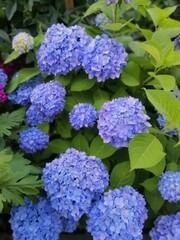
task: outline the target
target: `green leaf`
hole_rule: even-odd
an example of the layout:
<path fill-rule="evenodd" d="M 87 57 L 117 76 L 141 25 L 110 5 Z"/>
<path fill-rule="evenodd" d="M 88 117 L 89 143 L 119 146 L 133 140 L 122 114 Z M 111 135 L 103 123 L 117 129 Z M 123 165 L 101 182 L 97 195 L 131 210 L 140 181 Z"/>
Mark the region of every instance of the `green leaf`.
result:
<path fill-rule="evenodd" d="M 152 192 L 146 191 L 145 189 L 145 198 L 148 203 L 153 211 L 154 211 L 155 214 L 160 210 L 164 203 L 164 199 L 163 199 L 158 191 Z"/>
<path fill-rule="evenodd" d="M 100 1 L 98 2 L 97 2 L 93 4 L 88 8 L 83 17 L 83 18 L 88 16 L 94 13 L 103 9 L 103 8 L 107 8 L 107 5 L 105 1 Z"/>
<path fill-rule="evenodd" d="M 140 70 L 139 66 L 135 63 L 133 62 L 129 62 L 128 64 L 123 70 L 121 77 L 123 83 L 128 86 L 133 87 L 138 86 L 140 83 Z"/>
<path fill-rule="evenodd" d="M 171 162 L 172 161 L 178 162 L 178 161 L 180 157 L 180 146 L 178 146 L 176 147 L 177 142 L 174 139 L 170 138 L 166 146 L 166 150 L 165 148 L 167 155 L 167 160 Z"/>
<path fill-rule="evenodd" d="M 7 42 L 11 43 L 10 39 L 8 35 L 4 30 L 0 29 L 0 38 L 6 41 Z"/>
<path fill-rule="evenodd" d="M 156 166 L 150 168 L 144 169 L 147 171 L 152 172 L 156 177 L 157 175 L 157 177 L 161 175 L 165 168 L 166 164 L 166 163 L 165 159 L 161 160 Z"/>
<path fill-rule="evenodd" d="M 18 58 L 20 55 L 18 52 L 14 51 L 7 57 L 7 58 L 4 63 L 6 64 Z"/>
<path fill-rule="evenodd" d="M 55 127 L 56 125 L 56 131 L 62 136 L 60 137 L 66 138 L 70 138 L 71 136 L 71 132 L 72 128 L 70 123 L 69 120 L 68 114 L 62 113 L 61 118 L 62 119 L 58 119 L 56 122 Z"/>
<path fill-rule="evenodd" d="M 129 146 L 129 150 L 130 160 L 131 170 L 136 169 L 145 168 L 143 169 L 152 167 L 156 165 L 161 161 L 162 161 L 165 156 L 162 145 L 157 138 L 150 134 L 146 133 L 140 133 L 142 134 L 138 134 L 132 139 L 131 140 Z"/>
<path fill-rule="evenodd" d="M 166 74 L 158 75 L 153 74 L 155 73 L 149 72 L 149 75 L 155 78 L 163 89 L 166 91 L 170 91 L 174 89 L 176 81 L 175 77 L 171 75 L 164 75 Z M 151 81 L 150 83 L 147 85 L 151 85 Z"/>
<path fill-rule="evenodd" d="M 62 86 L 66 87 L 64 86 L 68 86 L 72 79 L 72 74 L 70 73 L 65 76 L 61 75 L 63 76 L 55 76 L 55 80 L 59 81 L 62 85 Z"/>
<path fill-rule="evenodd" d="M 154 178 L 150 178 L 146 179 L 143 183 L 140 184 L 148 191 L 151 192 L 155 192 L 156 191 L 157 193 L 158 189 L 158 185 L 159 179 L 158 177 L 152 177 Z"/>
<path fill-rule="evenodd" d="M 61 139 L 55 139 L 49 142 L 47 150 L 53 153 L 62 153 L 66 151 L 69 147 L 70 146 L 69 142 Z"/>
<path fill-rule="evenodd" d="M 86 137 L 80 133 L 78 134 L 72 139 L 71 146 L 72 147 L 80 151 L 84 151 L 88 153 L 89 151 L 89 145 L 88 141 Z"/>
<path fill-rule="evenodd" d="M 14 2 L 8 1 L 6 7 L 6 11 L 7 19 L 10 20 L 11 20 L 15 13 L 17 9 L 17 2 L 16 1 Z"/>
<path fill-rule="evenodd" d="M 83 91 L 90 89 L 95 85 L 96 81 L 95 79 L 91 79 L 91 80 L 86 76 L 87 77 L 82 76 L 84 77 L 79 76 L 78 78 L 73 80 L 70 88 L 70 91 L 74 91 L 78 92 Z"/>
<path fill-rule="evenodd" d="M 12 79 L 8 85 L 7 88 L 6 92 L 9 93 L 13 92 L 18 86 L 19 84 L 24 82 L 37 75 L 41 72 L 40 71 L 38 68 L 23 68 L 25 69 L 21 69 L 17 74 L 17 77 Z"/>
<path fill-rule="evenodd" d="M 48 134 L 49 132 L 49 123 L 48 122 L 44 122 L 44 123 L 38 125 L 37 127 L 45 133 Z"/>
<path fill-rule="evenodd" d="M 170 93 L 165 91 L 159 90 L 146 90 L 146 93 L 147 97 L 157 110 L 157 111 L 163 115 L 168 122 L 168 123 L 166 127 L 172 128 L 170 127 L 176 128 L 180 122 L 180 103 L 177 98 Z"/>
<path fill-rule="evenodd" d="M 38 35 L 34 38 L 34 47 L 39 47 L 43 41 L 44 39 L 44 35 L 42 31 L 40 31 Z"/>
<path fill-rule="evenodd" d="M 177 163 L 173 161 L 169 163 L 166 165 L 166 171 L 170 171 L 177 172 L 179 171 L 179 167 Z"/>
<path fill-rule="evenodd" d="M 121 186 L 132 185 L 134 181 L 135 177 L 135 171 L 131 171 L 130 173 L 130 163 L 127 161 L 120 163 L 115 166 L 112 171 L 110 175 L 110 183 L 111 187 L 115 188 L 119 188 Z"/>
<path fill-rule="evenodd" d="M 101 159 L 103 159 L 109 157 L 115 153 L 118 149 L 112 146 L 111 144 L 103 143 L 102 139 L 98 136 L 95 138 L 94 138 L 90 146 L 89 154 L 92 155 L 93 155 Z"/>
<path fill-rule="evenodd" d="M 110 98 L 108 93 L 106 91 L 98 89 L 99 90 L 97 90 L 93 93 L 94 105 L 98 111 L 99 109 L 100 111 L 100 109 L 105 102 L 109 101 Z"/>
<path fill-rule="evenodd" d="M 175 20 L 170 18 L 166 18 L 162 20 L 161 21 L 159 25 L 159 27 L 163 28 L 169 36 L 171 38 L 175 37 L 180 34 L 180 21 Z"/>
<path fill-rule="evenodd" d="M 10 130 L 17 126 L 24 120 L 25 116 L 26 108 L 22 108 L 20 109 L 15 111 L 9 114 L 10 113 L 4 113 L 0 115 L 0 136 L 1 138 L 4 134 L 5 135 L 9 136 L 11 133 L 11 131 Z"/>

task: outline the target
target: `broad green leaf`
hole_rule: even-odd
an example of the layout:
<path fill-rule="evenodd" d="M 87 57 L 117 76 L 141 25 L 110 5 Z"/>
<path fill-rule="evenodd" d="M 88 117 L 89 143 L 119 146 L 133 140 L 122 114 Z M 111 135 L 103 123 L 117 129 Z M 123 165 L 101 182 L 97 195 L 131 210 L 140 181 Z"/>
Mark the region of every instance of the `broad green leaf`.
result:
<path fill-rule="evenodd" d="M 147 97 L 157 110 L 157 111 L 163 115 L 168 122 L 168 123 L 166 127 L 172 128 L 171 127 L 177 128 L 176 127 L 180 122 L 180 103 L 177 98 L 170 93 L 165 91 L 159 90 L 146 90 L 146 93 Z"/>
<path fill-rule="evenodd" d="M 147 179 L 142 183 L 141 184 L 147 191 L 152 192 L 156 191 L 157 193 L 158 189 L 158 185 L 159 179 L 158 177 L 152 177 L 154 178 L 149 178 Z"/>
<path fill-rule="evenodd" d="M 89 149 L 89 145 L 88 141 L 86 137 L 80 133 L 77 135 L 72 139 L 71 146 L 72 147 L 80 151 L 84 151 L 84 152 L 88 153 Z"/>
<path fill-rule="evenodd" d="M 88 8 L 83 17 L 83 18 L 88 16 L 94 13 L 103 9 L 103 8 L 107 8 L 107 5 L 105 1 L 100 1 L 98 2 L 97 2 L 93 4 Z"/>
<path fill-rule="evenodd" d="M 121 30 L 121 29 L 129 24 L 132 20 L 131 18 L 130 20 L 123 22 L 124 21 L 117 23 L 107 23 L 102 25 L 103 29 L 105 29 L 111 31 L 117 31 Z"/>
<path fill-rule="evenodd" d="M 100 109 L 105 102 L 109 101 L 110 98 L 108 93 L 106 91 L 99 89 L 97 90 L 93 93 L 94 105 L 98 111 L 99 109 L 100 111 Z"/>
<path fill-rule="evenodd" d="M 146 39 L 146 40 L 150 40 L 152 38 L 153 32 L 151 30 L 147 29 L 141 29 L 140 27 L 140 30 Z"/>
<path fill-rule="evenodd" d="M 121 186 L 132 185 L 134 181 L 135 177 L 135 171 L 131 171 L 130 173 L 130 163 L 127 161 L 120 163 L 115 166 L 112 171 L 110 175 L 110 183 L 111 187 L 115 188 L 119 188 Z"/>
<path fill-rule="evenodd" d="M 150 168 L 144 169 L 147 171 L 152 172 L 156 177 L 157 175 L 157 177 L 161 175 L 165 168 L 166 164 L 166 163 L 165 159 L 161 160 L 156 166 Z"/>
<path fill-rule="evenodd" d="M 172 162 L 173 161 L 178 162 L 178 161 L 180 157 L 180 146 L 178 146 L 176 147 L 177 142 L 174 139 L 170 138 L 166 146 L 166 150 L 165 148 L 167 155 L 167 157 L 166 155 L 168 161 Z"/>
<path fill-rule="evenodd" d="M 69 85 L 70 81 L 71 83 L 72 78 L 72 74 L 70 73 L 65 76 L 61 75 L 62 76 L 55 76 L 55 80 L 59 81 L 62 85 L 62 86 L 66 87 L 65 86 Z"/>
<path fill-rule="evenodd" d="M 69 147 L 70 146 L 69 142 L 61 139 L 55 139 L 49 142 L 47 150 L 53 153 L 62 153 L 66 151 Z"/>
<path fill-rule="evenodd" d="M 17 77 L 12 79 L 8 85 L 7 88 L 7 93 L 11 93 L 12 92 L 17 88 L 19 84 L 24 82 L 37 75 L 41 72 L 40 71 L 38 68 L 23 68 L 25 69 L 21 69 L 17 74 Z"/>
<path fill-rule="evenodd" d="M 118 149 L 112 146 L 111 144 L 103 143 L 102 139 L 98 136 L 95 138 L 94 138 L 90 146 L 89 154 L 92 155 L 93 155 L 101 159 L 103 159 L 109 157 L 115 153 Z"/>
<path fill-rule="evenodd" d="M 169 67 L 173 66 L 180 65 L 180 51 L 174 51 L 173 54 L 169 60 L 168 58 L 168 62 L 166 59 L 165 66 Z"/>
<path fill-rule="evenodd" d="M 37 127 L 45 133 L 48 134 L 49 132 L 49 123 L 48 122 L 44 122 L 44 123 L 38 125 Z"/>
<path fill-rule="evenodd" d="M 166 74 L 158 75 L 153 74 L 155 73 L 149 72 L 149 75 L 155 78 L 163 89 L 166 91 L 170 91 L 174 89 L 176 81 L 175 77 L 171 75 L 164 75 Z M 147 85 L 151 85 L 151 81 L 150 83 Z M 153 84 L 153 81 L 152 82 Z"/>
<path fill-rule="evenodd" d="M 6 9 L 6 13 L 8 21 L 9 20 L 11 20 L 15 13 L 17 9 L 17 2 L 16 1 L 14 2 L 9 1 L 8 3 L 7 1 Z"/>
<path fill-rule="evenodd" d="M 62 113 L 61 118 L 62 119 L 58 119 L 56 122 L 56 125 L 55 123 L 57 133 L 59 133 L 60 134 L 62 138 L 70 138 L 71 136 L 71 131 L 72 129 L 71 124 L 70 124 L 68 115 L 64 113 Z"/>
<path fill-rule="evenodd" d="M 131 170 L 135 169 L 146 168 L 150 168 L 157 165 L 160 161 L 162 161 L 165 155 L 164 151 L 163 153 L 163 148 L 161 144 L 157 138 L 150 134 L 146 133 L 140 133 L 142 134 L 138 134 L 130 141 L 129 148 L 130 162 Z"/>
<path fill-rule="evenodd" d="M 170 18 L 166 18 L 164 19 L 160 22 L 159 27 L 163 28 L 166 31 L 170 38 L 176 37 L 176 36 L 180 34 L 180 21 L 175 20 Z"/>
<path fill-rule="evenodd" d="M 170 171 L 177 172 L 179 171 L 179 167 L 177 163 L 173 161 L 169 163 L 166 165 L 166 171 Z"/>
<path fill-rule="evenodd" d="M 164 203 L 164 199 L 163 199 L 158 191 L 150 192 L 146 190 L 145 191 L 145 198 L 148 203 L 153 211 L 154 211 L 155 214 L 160 210 Z"/>
<path fill-rule="evenodd" d="M 128 97 L 129 95 L 124 88 L 125 87 L 120 86 L 122 87 L 118 87 L 117 91 L 115 93 L 112 97 L 112 99 L 118 98 L 121 97 Z"/>
<path fill-rule="evenodd" d="M 139 66 L 135 63 L 133 62 L 129 62 L 128 64 L 123 70 L 121 77 L 123 83 L 128 86 L 134 87 L 139 85 L 140 83 L 140 70 Z"/>
<path fill-rule="evenodd" d="M 0 38 L 6 41 L 7 42 L 11 43 L 10 39 L 8 35 L 4 30 L 0 29 Z"/>
<path fill-rule="evenodd" d="M 5 64 L 6 64 L 18 58 L 20 55 L 18 52 L 14 51 L 7 57 L 6 61 L 5 59 Z"/>
<path fill-rule="evenodd" d="M 78 92 L 88 90 L 90 89 L 95 85 L 96 81 L 95 79 L 91 79 L 91 81 L 87 76 L 85 77 L 80 77 L 76 79 L 73 80 L 70 88 L 70 91 L 74 91 Z"/>

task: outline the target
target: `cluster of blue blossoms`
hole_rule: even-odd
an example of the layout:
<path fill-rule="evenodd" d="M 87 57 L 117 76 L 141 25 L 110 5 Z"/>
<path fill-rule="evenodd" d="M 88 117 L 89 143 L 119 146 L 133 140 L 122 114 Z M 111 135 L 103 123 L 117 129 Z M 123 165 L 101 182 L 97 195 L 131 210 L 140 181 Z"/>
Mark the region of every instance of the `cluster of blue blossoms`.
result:
<path fill-rule="evenodd" d="M 158 188 L 160 192 L 162 197 L 166 200 L 170 202 L 176 202 L 180 201 L 180 172 L 176 172 L 168 171 L 161 175 L 160 180 L 158 184 Z"/>
<path fill-rule="evenodd" d="M 98 115 L 96 110 L 94 106 L 90 104 L 82 103 L 80 103 L 75 105 L 69 114 L 70 122 L 73 128 L 77 130 L 78 130 L 83 127 L 93 127 L 97 118 Z"/>
<path fill-rule="evenodd" d="M 88 232 L 90 232 L 94 240 L 101 240 L 99 239 L 108 240 L 125 240 L 129 239 L 134 240 L 142 240 L 142 231 L 144 222 L 147 218 L 147 210 L 145 206 L 145 201 L 142 195 L 140 194 L 130 186 L 126 186 L 126 187 L 118 189 L 112 190 L 114 191 L 105 192 L 103 197 L 98 201 L 94 205 L 88 214 L 87 227 Z"/>
<path fill-rule="evenodd" d="M 152 240 L 179 240 L 180 238 L 180 212 L 176 213 L 178 214 L 172 215 L 168 215 L 160 216 L 155 220 L 154 225 L 155 225 L 150 232 L 150 236 Z"/>
<path fill-rule="evenodd" d="M 139 133 L 148 132 L 147 126 L 152 126 L 148 122 L 149 118 L 144 112 L 145 109 L 141 102 L 137 99 L 132 97 L 125 97 L 123 98 L 119 98 L 105 103 L 101 108 L 99 112 L 99 117 L 97 126 L 99 130 L 99 134 L 102 138 L 105 143 L 111 143 L 115 147 L 128 147 L 129 142 L 135 135 Z"/>
<path fill-rule="evenodd" d="M 111 4 L 116 3 L 117 4 L 119 0 L 106 0 L 106 4 L 110 5 Z M 132 1 L 130 0 L 124 0 L 124 2 L 129 3 Z"/>
<path fill-rule="evenodd" d="M 8 80 L 8 76 L 4 73 L 3 69 L 0 69 L 0 86 L 1 84 L 4 89 L 6 85 Z"/>
<path fill-rule="evenodd" d="M 27 121 L 28 125 L 35 126 L 44 122 L 52 122 L 57 114 L 61 112 L 64 108 L 65 102 L 64 97 L 65 99 L 66 92 L 65 88 L 57 81 L 51 81 L 47 83 L 39 84 L 32 92 L 30 98 L 30 100 L 32 104 L 26 113 Z"/>
<path fill-rule="evenodd" d="M 70 232 L 74 231 L 77 227 L 77 223 L 72 220 L 71 221 L 61 217 L 57 211 L 53 209 L 49 200 L 44 198 L 40 198 L 38 203 L 34 204 L 32 201 L 25 197 L 25 206 L 13 207 L 11 210 L 11 217 L 9 221 L 11 225 L 13 232 L 13 239 L 16 240 L 36 240 L 34 239 L 41 240 L 51 240 L 49 239 L 58 240 L 59 238 L 59 234 L 66 231 Z"/>
<path fill-rule="evenodd" d="M 103 29 L 102 25 L 105 24 L 110 23 L 109 19 L 108 19 L 104 13 L 100 13 L 96 15 L 95 20 L 95 25 L 101 29 L 102 31 Z"/>
<path fill-rule="evenodd" d="M 41 74 L 40 76 L 40 74 L 36 76 L 23 83 L 19 84 L 18 88 L 10 94 L 8 95 L 8 99 L 14 103 L 17 104 L 21 104 L 19 105 L 25 106 L 30 103 L 30 96 L 34 88 L 38 85 L 44 82 L 44 81 Z M 16 77 L 17 75 L 13 76 Z"/>
<path fill-rule="evenodd" d="M 180 50 L 180 34 L 175 40 L 175 48 L 176 50 Z"/>
<path fill-rule="evenodd" d="M 26 130 L 24 130 L 20 132 L 19 141 L 19 145 L 21 149 L 22 149 L 27 153 L 34 153 L 38 151 L 38 150 L 42 150 L 46 148 L 48 148 L 47 147 L 49 140 L 49 136 L 43 132 L 39 129 L 35 127 L 33 127 Z"/>
<path fill-rule="evenodd" d="M 100 197 L 101 193 L 105 190 L 108 185 L 109 178 L 108 173 L 100 159 L 93 156 L 87 156 L 85 152 L 81 152 L 75 149 L 71 148 L 50 163 L 47 163 L 43 171 L 42 179 L 44 180 L 44 188 L 47 194 L 51 201 L 52 205 L 63 217 L 68 218 L 72 218 L 77 222 L 84 213 L 88 213 L 92 205 L 92 202 Z"/>

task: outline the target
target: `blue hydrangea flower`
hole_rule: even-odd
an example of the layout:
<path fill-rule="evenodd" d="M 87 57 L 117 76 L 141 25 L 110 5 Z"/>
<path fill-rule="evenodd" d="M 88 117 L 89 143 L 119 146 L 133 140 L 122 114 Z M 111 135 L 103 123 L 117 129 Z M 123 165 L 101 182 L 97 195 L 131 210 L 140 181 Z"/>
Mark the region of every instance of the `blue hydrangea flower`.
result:
<path fill-rule="evenodd" d="M 83 28 L 79 26 L 75 26 L 67 28 L 62 24 L 54 24 L 46 31 L 45 38 L 37 53 L 37 61 L 40 68 L 42 72 L 49 74 L 60 75 L 66 75 L 70 71 L 74 69 L 78 69 L 81 65 L 81 59 L 84 54 L 84 49 L 87 44 L 91 39 L 85 32 Z"/>
<path fill-rule="evenodd" d="M 119 0 L 106 0 L 106 2 L 108 5 L 114 3 L 116 3 L 117 4 Z"/>
<path fill-rule="evenodd" d="M 150 234 L 149 234 L 152 240 L 161 240 L 159 239 L 166 240 L 179 240 L 180 238 L 180 212 L 176 213 L 178 214 L 170 215 L 159 216 L 155 221 L 154 224 L 155 225 L 154 228 L 151 229 Z"/>
<path fill-rule="evenodd" d="M 73 128 L 77 130 L 78 130 L 83 127 L 93 127 L 97 118 L 97 112 L 94 106 L 90 104 L 84 103 L 80 103 L 75 105 L 69 114 L 70 122 Z"/>
<path fill-rule="evenodd" d="M 34 40 L 32 36 L 29 34 L 25 32 L 21 32 L 17 34 L 13 39 L 12 44 L 12 48 L 20 54 L 28 52 L 32 49 L 33 49 Z"/>
<path fill-rule="evenodd" d="M 25 204 L 24 206 L 14 207 L 11 209 L 11 217 L 9 221 L 11 225 L 11 227 L 13 231 L 13 239 L 16 240 L 36 240 L 34 239 L 43 240 L 51 240 L 49 239 L 57 240 L 59 239 L 59 235 L 62 231 L 63 229 L 61 220 L 59 214 L 53 209 L 49 200 L 45 199 L 40 199 L 38 203 L 34 204 L 30 200 L 26 198 L 25 200 Z"/>
<path fill-rule="evenodd" d="M 115 99 L 114 100 L 104 103 L 99 112 L 99 116 L 97 128 L 99 129 L 99 134 L 105 143 L 111 143 L 115 147 L 128 147 L 129 142 L 135 135 L 139 133 L 148 132 L 147 126 L 152 126 L 148 122 L 149 118 L 144 112 L 145 109 L 141 102 L 137 99 L 132 97 L 125 97 L 121 98 Z"/>
<path fill-rule="evenodd" d="M 49 140 L 49 136 L 40 130 L 40 129 L 33 127 L 26 130 L 24 130 L 20 132 L 19 143 L 20 148 L 24 150 L 27 153 L 34 153 L 40 150 L 47 148 L 47 147 Z"/>
<path fill-rule="evenodd" d="M 65 153 L 60 155 L 60 157 L 47 164 L 43 171 L 42 179 L 45 181 L 44 188 L 48 195 L 51 201 L 52 205 L 63 217 L 68 218 L 72 218 L 77 222 L 83 214 L 88 212 L 90 209 L 93 201 L 99 198 L 100 194 L 105 190 L 108 185 L 109 178 L 108 173 L 101 160 L 93 156 L 87 156 L 85 152 L 81 152 L 75 149 L 71 148 L 66 151 Z"/>
<path fill-rule="evenodd" d="M 175 48 L 176 50 L 180 50 L 180 34 L 175 40 Z"/>
<path fill-rule="evenodd" d="M 166 200 L 170 202 L 176 202 L 180 201 L 180 172 L 177 172 L 167 171 L 161 175 L 160 180 L 158 184 L 158 188 L 160 192 L 162 197 Z"/>
<path fill-rule="evenodd" d="M 100 13 L 96 15 L 95 20 L 95 25 L 101 29 L 102 31 L 103 29 L 102 25 L 105 24 L 110 23 L 109 19 L 108 19 L 104 13 Z"/>
<path fill-rule="evenodd" d="M 71 233 L 75 231 L 77 229 L 78 225 L 78 221 L 76 221 L 72 218 L 66 219 L 68 218 L 61 217 L 62 231 L 63 232 Z"/>
<path fill-rule="evenodd" d="M 8 80 L 8 76 L 4 73 L 3 69 L 0 69 L 0 85 L 4 86 L 3 87 L 3 89 L 6 85 Z"/>
<path fill-rule="evenodd" d="M 108 240 L 112 239 L 115 240 L 125 240 L 129 239 L 134 240 L 142 240 L 142 231 L 144 222 L 147 218 L 147 210 L 145 206 L 146 204 L 144 199 L 142 195 L 140 194 L 130 186 L 127 186 L 122 188 L 108 191 L 104 193 L 104 196 L 98 201 L 94 205 L 88 214 L 87 227 L 88 232 L 90 232 L 94 240 L 101 240 L 99 239 Z"/>
<path fill-rule="evenodd" d="M 44 82 L 42 75 L 38 75 L 25 82 L 21 83 L 15 91 L 8 95 L 8 99 L 14 103 L 17 104 L 21 104 L 19 105 L 26 106 L 29 102 L 30 104 L 30 96 L 34 88 L 38 85 Z"/>
<path fill-rule="evenodd" d="M 83 58 L 82 62 L 82 66 L 83 66 L 85 71 L 88 75 L 90 80 L 91 79 L 95 77 L 96 77 L 98 82 L 103 82 L 108 79 L 114 79 L 119 77 L 122 71 L 122 69 L 126 66 L 127 54 L 124 47 L 119 43 L 115 40 L 110 38 L 108 35 L 104 34 L 101 36 L 96 36 L 86 48 L 86 53 Z"/>

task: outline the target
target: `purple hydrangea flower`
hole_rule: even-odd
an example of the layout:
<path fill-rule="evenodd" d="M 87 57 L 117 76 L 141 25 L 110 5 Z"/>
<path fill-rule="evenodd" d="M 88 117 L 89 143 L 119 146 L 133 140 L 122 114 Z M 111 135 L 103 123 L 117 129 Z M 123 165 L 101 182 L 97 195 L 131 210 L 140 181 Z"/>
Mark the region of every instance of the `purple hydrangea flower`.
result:
<path fill-rule="evenodd" d="M 114 79 L 119 77 L 122 70 L 126 65 L 127 64 L 126 59 L 127 61 L 127 54 L 124 47 L 113 39 L 111 39 L 108 35 L 104 34 L 101 36 L 96 36 L 86 48 L 86 53 L 83 58 L 82 62 L 82 66 L 83 66 L 85 71 L 88 75 L 90 79 L 96 77 L 98 82 L 103 82 L 109 78 Z"/>
<path fill-rule="evenodd" d="M 116 3 L 117 4 L 119 0 L 106 0 L 106 2 L 108 5 L 111 4 Z"/>
<path fill-rule="evenodd" d="M 155 221 L 154 224 L 155 225 L 150 232 L 150 236 L 152 240 L 158 240 L 162 239 L 163 240 L 179 240 L 180 238 L 180 212 L 176 213 L 178 214 L 170 215 L 159 216 Z"/>
<path fill-rule="evenodd" d="M 98 201 L 94 205 L 88 214 L 87 227 L 88 232 L 90 232 L 94 240 L 101 240 L 99 239 L 107 240 L 111 239 L 116 240 L 125 240 L 129 239 L 134 240 L 138 240 L 142 239 L 142 231 L 144 222 L 147 218 L 147 210 L 145 206 L 146 204 L 144 199 L 142 195 L 140 194 L 130 186 L 127 186 L 122 188 L 108 191 L 110 192 L 105 192 L 103 197 Z"/>
<path fill-rule="evenodd" d="M 20 132 L 19 143 L 20 148 L 22 149 L 27 153 L 34 153 L 38 151 L 38 150 L 42 150 L 46 148 L 48 148 L 47 147 L 49 140 L 49 136 L 40 130 L 40 129 L 33 127 L 26 130 L 24 130 Z"/>
<path fill-rule="evenodd" d="M 34 40 L 32 36 L 29 34 L 25 32 L 21 32 L 17 34 L 13 39 L 12 44 L 12 48 L 20 54 L 28 52 L 32 49 L 33 49 Z"/>
<path fill-rule="evenodd" d="M 83 28 L 79 26 L 75 26 L 67 28 L 62 24 L 54 24 L 46 32 L 44 41 L 40 47 L 37 53 L 37 61 L 40 68 L 42 72 L 49 74 L 60 75 L 66 75 L 70 71 L 74 69 L 78 69 L 81 65 L 81 59 L 84 54 L 84 49 L 87 44 L 91 39 L 85 32 Z"/>
<path fill-rule="evenodd" d="M 49 200 L 45 199 L 40 199 L 39 203 L 33 204 L 30 200 L 26 198 L 25 200 L 25 204 L 24 206 L 14 207 L 11 209 L 11 217 L 9 221 L 11 225 L 11 227 L 13 231 L 13 239 L 16 240 L 36 240 L 34 239 L 43 240 L 51 240 L 49 239 L 57 240 L 59 239 L 59 235 L 62 231 L 63 229 L 61 219 L 59 215 L 52 207 Z"/>
<path fill-rule="evenodd" d="M 71 148 L 66 151 L 65 153 L 60 155 L 60 157 L 54 160 L 50 163 L 47 163 L 45 168 L 43 170 L 43 174 L 42 178 L 44 181 L 44 188 L 48 195 L 51 201 L 52 205 L 63 217 L 68 218 L 72 218 L 77 222 L 83 214 L 88 212 L 90 209 L 93 201 L 99 198 L 100 194 L 105 190 L 108 185 L 109 178 L 108 173 L 106 169 L 101 160 L 93 156 L 87 156 L 85 152 L 81 152 L 75 149 Z"/>
<path fill-rule="evenodd" d="M 176 50 L 180 50 L 180 34 L 175 40 L 175 48 Z"/>
<path fill-rule="evenodd" d="M 99 134 L 105 143 L 111 143 L 115 147 L 128 147 L 129 142 L 135 135 L 139 133 L 148 132 L 147 126 L 152 126 L 148 122 L 149 118 L 144 112 L 145 109 L 141 102 L 137 99 L 132 97 L 125 97 L 121 98 L 115 99 L 114 100 L 104 103 L 99 112 L 99 117 L 97 126 L 99 130 Z"/>
<path fill-rule="evenodd" d="M 97 118 L 97 112 L 94 106 L 90 104 L 84 103 L 80 103 L 75 105 L 69 114 L 70 122 L 73 128 L 77 130 L 78 130 L 83 127 L 93 127 Z"/>
<path fill-rule="evenodd" d="M 4 73 L 3 69 L 0 69 L 0 85 L 3 86 L 3 89 L 6 85 L 8 80 L 8 76 Z"/>
<path fill-rule="evenodd" d="M 44 81 L 41 75 L 38 75 L 25 82 L 21 83 L 15 91 L 8 95 L 8 99 L 14 103 L 17 104 L 21 104 L 19 105 L 26 106 L 29 102 L 30 104 L 30 96 L 34 88 L 38 85 L 44 82 Z"/>
<path fill-rule="evenodd" d="M 6 93 L 5 93 L 2 85 L 0 83 L 0 102 L 5 102 L 7 99 Z"/>
<path fill-rule="evenodd" d="M 180 172 L 177 172 L 167 171 L 161 175 L 160 180 L 158 184 L 158 188 L 160 192 L 162 197 L 166 200 L 170 202 L 176 202 L 180 201 Z"/>
<path fill-rule="evenodd" d="M 96 15 L 95 20 L 95 25 L 101 29 L 102 31 L 103 29 L 102 25 L 105 24 L 110 23 L 109 19 L 108 19 L 104 13 L 100 13 Z"/>

